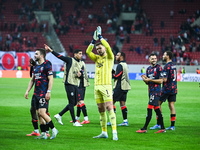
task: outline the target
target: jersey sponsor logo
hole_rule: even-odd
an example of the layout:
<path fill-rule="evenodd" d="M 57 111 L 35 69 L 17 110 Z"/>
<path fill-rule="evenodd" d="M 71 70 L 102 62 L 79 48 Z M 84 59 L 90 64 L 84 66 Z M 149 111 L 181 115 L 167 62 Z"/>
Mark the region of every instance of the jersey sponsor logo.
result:
<path fill-rule="evenodd" d="M 176 70 L 176 66 L 171 66 L 172 70 L 173 69 L 175 68 Z"/>
<path fill-rule="evenodd" d="M 35 73 L 35 79 L 41 79 L 41 73 Z"/>
<path fill-rule="evenodd" d="M 154 95 L 150 95 L 150 101 L 151 103 L 154 99 Z"/>
<path fill-rule="evenodd" d="M 148 77 L 151 79 L 155 79 L 154 74 L 153 72 L 152 74 L 148 74 Z"/>

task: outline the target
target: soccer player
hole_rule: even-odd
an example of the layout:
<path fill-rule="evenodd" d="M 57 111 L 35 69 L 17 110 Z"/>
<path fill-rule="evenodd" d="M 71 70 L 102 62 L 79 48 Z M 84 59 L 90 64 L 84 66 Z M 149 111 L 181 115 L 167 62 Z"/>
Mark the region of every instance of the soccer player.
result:
<path fill-rule="evenodd" d="M 32 133 L 25 135 L 28 136 L 40 136 L 40 134 L 38 126 L 38 120 L 36 112 L 36 108 L 34 106 L 34 96 L 33 94 L 32 98 L 30 111 L 32 119 L 32 124 L 34 128 L 34 131 Z M 30 63 L 30 77 L 32 77 L 33 67 L 34 65 L 35 67 L 36 63 L 31 57 L 29 61 Z M 49 127 L 46 123 L 46 131 L 47 137 L 51 136 L 49 134 Z M 48 110 L 47 111 L 47 115 L 49 115 Z"/>
<path fill-rule="evenodd" d="M 149 89 L 149 101 L 147 109 L 147 113 L 146 120 L 144 127 L 137 131 L 135 132 L 141 133 L 145 133 L 147 132 L 147 128 L 152 116 L 152 110 L 153 108 L 157 116 L 158 116 L 158 120 L 161 125 L 161 129 L 154 133 L 161 133 L 166 132 L 164 125 L 163 120 L 162 114 L 159 108 L 159 100 L 161 93 L 161 85 L 163 81 L 162 70 L 161 66 L 157 64 L 157 58 L 156 54 L 152 53 L 149 57 L 149 61 L 151 65 L 151 66 L 148 67 L 146 71 L 146 75 L 143 75 L 141 76 L 144 82 L 148 85 Z"/>
<path fill-rule="evenodd" d="M 168 101 L 168 105 L 171 112 L 171 126 L 165 129 L 168 130 L 175 130 L 175 123 L 176 115 L 175 106 L 174 106 L 176 101 L 177 87 L 177 72 L 176 67 L 172 62 L 173 53 L 169 51 L 166 51 L 163 55 L 163 60 L 166 61 L 166 65 L 164 66 L 163 73 L 164 78 L 163 81 L 163 85 L 162 90 L 161 97 L 159 101 L 160 108 L 161 110 L 161 107 L 162 103 L 166 101 L 166 98 Z M 159 129 L 160 127 L 160 125 L 158 121 L 157 120 L 157 124 L 154 126 L 149 129 Z"/>
<path fill-rule="evenodd" d="M 36 49 L 35 56 L 35 61 L 39 62 L 38 63 L 38 65 L 34 66 L 33 69 L 33 74 L 28 86 L 27 90 L 25 94 L 25 98 L 28 99 L 28 95 L 34 84 L 35 82 L 35 86 L 33 98 L 32 102 L 34 102 L 34 106 L 38 115 L 40 126 L 41 131 L 41 135 L 37 138 L 42 139 L 47 139 L 46 130 L 46 123 L 52 130 L 52 134 L 50 138 L 50 139 L 54 139 L 58 133 L 58 130 L 55 128 L 53 123 L 51 119 L 47 114 L 48 105 L 51 95 L 51 91 L 53 84 L 53 75 L 51 62 L 47 60 L 45 60 L 46 53 L 45 49 Z"/>
<path fill-rule="evenodd" d="M 126 101 L 128 90 L 130 90 L 131 89 L 128 72 L 128 68 L 125 59 L 125 53 L 123 52 L 118 52 L 116 56 L 116 61 L 120 62 L 119 63 L 116 68 L 116 73 L 113 69 L 112 78 L 114 78 L 114 82 L 113 97 L 113 107 L 115 114 L 116 112 L 116 108 L 114 104 L 118 101 L 120 102 L 121 112 L 122 110 L 123 121 L 120 125 L 119 123 L 118 126 L 129 126 L 127 118 L 127 112 Z M 110 125 L 110 121 L 109 123 L 106 125 Z"/>
<path fill-rule="evenodd" d="M 68 57 L 63 56 L 54 51 L 48 46 L 45 43 L 45 47 L 46 51 L 50 51 L 52 54 L 66 63 L 65 65 L 63 83 L 64 81 L 65 88 L 69 103 L 63 110 L 54 116 L 58 122 L 62 125 L 63 125 L 62 118 L 63 114 L 64 114 L 68 111 L 70 111 L 70 114 L 73 121 L 73 126 L 82 126 L 77 120 L 76 122 L 74 111 L 74 106 L 76 106 L 78 99 L 78 86 L 80 81 L 81 71 L 80 73 L 81 67 L 79 63 L 80 60 L 76 59 L 77 55 L 81 55 L 78 57 L 82 57 L 82 51 L 80 50 L 75 50 L 74 53 L 74 58 Z"/>
<path fill-rule="evenodd" d="M 83 124 L 89 124 L 89 120 L 88 118 L 86 106 L 84 102 L 85 92 L 87 86 L 89 86 L 89 80 L 86 68 L 84 61 L 80 60 L 82 59 L 82 51 L 80 50 L 76 50 L 74 51 L 79 51 L 80 55 L 77 55 L 76 52 L 74 57 L 78 60 L 79 60 L 79 65 L 80 63 L 81 68 L 80 72 L 81 74 L 79 78 L 80 78 L 80 82 L 78 88 L 78 95 L 77 112 L 76 119 L 79 123 L 80 114 L 82 110 L 84 116 L 84 120 L 80 123 Z M 72 122 L 74 121 L 69 121 Z"/>
<path fill-rule="evenodd" d="M 95 62 L 95 85 L 94 90 L 95 94 L 95 98 L 98 108 L 98 110 L 100 114 L 100 122 L 102 130 L 102 133 L 99 135 L 92 138 L 108 138 L 107 129 L 107 120 L 106 109 L 108 112 L 110 121 L 111 121 L 112 130 L 113 134 L 113 140 L 118 140 L 117 134 L 116 123 L 116 117 L 113 109 L 112 88 L 112 70 L 114 62 L 114 56 L 112 52 L 111 48 L 107 41 L 102 37 L 101 32 L 101 28 L 102 27 L 98 26 L 96 31 L 94 32 L 93 39 L 91 43 L 88 47 L 86 51 L 87 54 L 90 58 L 92 60 Z M 97 55 L 92 52 L 95 43 L 99 38 L 101 42 L 97 43 L 96 45 Z"/>

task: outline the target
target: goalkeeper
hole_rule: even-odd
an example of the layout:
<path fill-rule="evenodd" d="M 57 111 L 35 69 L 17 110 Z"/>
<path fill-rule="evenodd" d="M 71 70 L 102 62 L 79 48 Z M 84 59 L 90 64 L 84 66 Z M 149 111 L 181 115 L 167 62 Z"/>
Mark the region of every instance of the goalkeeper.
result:
<path fill-rule="evenodd" d="M 86 51 L 86 52 L 90 59 L 94 61 L 95 63 L 95 83 L 94 90 L 95 98 L 98 108 L 98 110 L 100 114 L 100 122 L 102 130 L 102 133 L 99 135 L 92 138 L 108 138 L 107 129 L 107 120 L 106 109 L 108 113 L 111 123 L 113 135 L 113 140 L 118 140 L 116 125 L 116 118 L 115 114 L 113 110 L 112 87 L 112 74 L 111 74 L 114 62 L 114 56 L 111 49 L 110 45 L 107 42 L 102 36 L 101 33 L 101 28 L 102 27 L 98 26 L 96 31 L 94 32 L 93 39 L 91 43 L 88 47 Z M 92 51 L 94 47 L 94 43 L 98 54 L 94 54 Z M 95 43 L 99 38 L 100 42 L 95 44 Z"/>

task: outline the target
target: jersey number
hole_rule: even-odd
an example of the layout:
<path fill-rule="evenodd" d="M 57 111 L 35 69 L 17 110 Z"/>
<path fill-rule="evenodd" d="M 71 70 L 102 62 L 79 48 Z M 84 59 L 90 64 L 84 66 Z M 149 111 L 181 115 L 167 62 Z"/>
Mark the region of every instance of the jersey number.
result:
<path fill-rule="evenodd" d="M 41 106 L 44 106 L 45 102 L 46 102 L 45 98 L 40 98 L 39 102 Z"/>
<path fill-rule="evenodd" d="M 174 70 L 174 71 L 174 76 L 173 81 L 176 81 L 176 75 L 177 77 L 176 70 Z"/>

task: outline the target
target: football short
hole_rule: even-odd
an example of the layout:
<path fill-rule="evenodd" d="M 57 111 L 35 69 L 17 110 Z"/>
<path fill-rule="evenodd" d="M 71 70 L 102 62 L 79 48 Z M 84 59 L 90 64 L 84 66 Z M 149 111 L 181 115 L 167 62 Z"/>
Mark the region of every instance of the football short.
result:
<path fill-rule="evenodd" d="M 74 85 L 67 84 L 66 83 L 65 88 L 67 95 L 69 103 L 70 105 L 71 103 L 74 107 L 77 103 L 78 101 L 78 87 Z"/>
<path fill-rule="evenodd" d="M 114 102 L 118 101 L 122 101 L 126 102 L 127 94 L 127 92 L 125 91 L 114 89 L 113 92 L 113 101 L 116 101 Z"/>
<path fill-rule="evenodd" d="M 85 92 L 86 88 L 78 88 L 78 101 L 83 100 L 84 100 L 85 94 Z"/>
<path fill-rule="evenodd" d="M 154 94 L 150 94 L 149 99 L 149 103 L 147 104 L 155 106 L 159 106 L 159 104 L 160 96 Z"/>
<path fill-rule="evenodd" d="M 99 103 L 104 103 L 109 101 L 113 101 L 112 94 L 112 85 L 96 85 L 94 89 L 96 103 L 98 104 Z"/>
<path fill-rule="evenodd" d="M 39 108 L 44 108 L 48 109 L 48 105 L 49 101 L 47 101 L 46 102 L 45 97 L 39 97 L 35 95 L 33 95 L 32 100 L 33 104 L 31 105 L 36 108 L 37 111 Z"/>
<path fill-rule="evenodd" d="M 168 102 L 176 102 L 176 94 L 171 94 L 173 95 L 169 94 L 166 94 L 162 93 L 160 99 L 160 101 L 165 102 L 167 98 Z"/>

